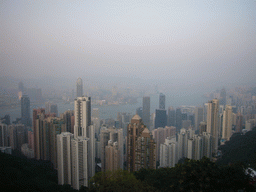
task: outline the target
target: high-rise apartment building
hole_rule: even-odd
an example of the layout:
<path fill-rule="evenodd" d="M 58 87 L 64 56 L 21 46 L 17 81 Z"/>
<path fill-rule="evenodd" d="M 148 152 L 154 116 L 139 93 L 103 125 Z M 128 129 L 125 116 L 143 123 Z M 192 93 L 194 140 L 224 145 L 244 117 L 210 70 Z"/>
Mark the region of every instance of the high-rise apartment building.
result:
<path fill-rule="evenodd" d="M 226 91 L 224 87 L 222 90 L 221 88 L 220 95 L 220 105 L 221 105 L 225 106 L 226 104 Z"/>
<path fill-rule="evenodd" d="M 120 151 L 118 145 L 118 143 L 116 142 L 113 143 L 111 139 L 110 141 L 109 139 L 108 144 L 105 148 L 106 154 L 105 161 L 105 165 L 106 171 L 114 171 L 120 169 L 120 158 L 121 156 Z"/>
<path fill-rule="evenodd" d="M 88 186 L 88 182 L 91 177 L 95 174 L 95 130 L 94 125 L 91 125 L 91 97 L 77 97 L 74 102 L 74 114 L 75 118 L 74 123 L 74 138 L 71 139 L 71 160 L 72 164 L 71 171 L 71 179 L 72 187 L 78 190 L 82 186 Z M 72 118 L 71 121 L 72 124 Z"/>
<path fill-rule="evenodd" d="M 218 139 L 219 121 L 219 101 L 218 99 L 214 99 L 208 102 L 207 115 L 207 133 L 210 133 L 212 137 L 212 153 L 216 153 L 218 148 Z"/>
<path fill-rule="evenodd" d="M 61 185 L 67 184 L 72 185 L 72 179 L 71 170 L 72 166 L 71 157 L 71 139 L 73 138 L 73 134 L 72 134 L 69 132 L 62 132 L 62 133 L 57 135 L 57 150 L 58 174 L 58 184 Z"/>
<path fill-rule="evenodd" d="M 83 97 L 83 83 L 81 78 L 78 78 L 76 82 L 76 87 L 77 95 L 76 93 L 77 97 Z"/>
<path fill-rule="evenodd" d="M 94 165 L 89 165 L 88 160 L 89 147 L 88 138 L 86 138 L 82 136 L 78 136 L 71 140 L 71 152 L 72 158 L 71 156 L 72 166 L 72 170 L 71 168 L 72 174 L 72 187 L 77 190 L 79 190 L 81 186 L 88 186 L 89 177 L 89 173 L 88 172 L 89 166 L 93 166 Z"/>
<path fill-rule="evenodd" d="M 22 124 L 26 125 L 27 126 L 31 126 L 30 110 L 30 100 L 28 96 L 27 95 L 23 95 L 21 98 L 21 120 Z"/>
<path fill-rule="evenodd" d="M 228 105 L 226 105 L 226 107 L 223 113 L 223 117 L 222 134 L 222 139 L 225 140 L 229 140 L 231 136 L 232 132 L 232 119 L 233 115 L 232 110 L 232 106 Z"/>
<path fill-rule="evenodd" d="M 162 93 L 160 93 L 159 98 L 159 109 L 165 110 L 165 95 Z"/>
<path fill-rule="evenodd" d="M 74 111 L 75 119 L 74 132 L 74 136 L 76 137 L 81 136 L 88 137 L 89 135 L 89 130 L 87 127 L 91 125 L 91 98 L 89 97 L 77 97 L 74 102 Z"/>
<path fill-rule="evenodd" d="M 166 138 L 164 143 L 160 145 L 160 167 L 174 167 L 176 163 L 177 164 L 179 159 L 178 158 L 178 144 L 175 136 L 171 137 Z"/>
<path fill-rule="evenodd" d="M 11 146 L 9 144 L 8 131 L 7 127 L 9 127 L 5 124 L 0 123 L 0 147 L 7 147 Z"/>
<path fill-rule="evenodd" d="M 170 126 L 172 127 L 168 127 L 166 126 L 165 128 L 159 127 L 161 128 L 154 129 L 152 132 L 153 138 L 156 144 L 156 161 L 159 161 L 160 157 L 160 145 L 164 143 L 167 137 L 172 137 L 176 135 L 176 127 Z"/>
<path fill-rule="evenodd" d="M 145 96 L 144 98 L 143 96 L 143 106 L 142 110 L 143 114 L 142 119 L 144 123 L 146 126 L 146 127 L 150 128 L 150 98 L 149 96 Z"/>
<path fill-rule="evenodd" d="M 195 112 L 195 130 L 198 130 L 199 128 L 200 121 L 201 123 L 203 120 L 203 115 L 204 117 L 203 111 L 203 107 L 196 107 Z"/>
<path fill-rule="evenodd" d="M 127 157 L 127 170 L 130 172 L 136 171 L 140 169 L 141 168 L 154 168 L 156 167 L 155 150 L 155 144 L 152 137 L 151 136 L 149 131 L 143 123 L 141 118 L 137 115 L 136 115 L 131 119 L 131 123 L 128 125 L 127 130 L 127 153 L 126 151 Z"/>
<path fill-rule="evenodd" d="M 110 158 L 108 161 L 112 160 L 113 161 L 117 162 L 116 166 L 122 169 L 123 169 L 123 129 L 119 129 L 113 128 L 102 127 L 100 133 L 100 137 L 101 161 L 101 171 L 111 170 L 114 167 L 111 167 L 113 162 L 106 162 L 106 157 Z M 115 151 L 116 147 L 120 156 L 120 157 L 113 159 L 111 154 L 107 154 L 114 151 Z M 106 150 L 106 148 L 108 145 L 108 150 Z"/>

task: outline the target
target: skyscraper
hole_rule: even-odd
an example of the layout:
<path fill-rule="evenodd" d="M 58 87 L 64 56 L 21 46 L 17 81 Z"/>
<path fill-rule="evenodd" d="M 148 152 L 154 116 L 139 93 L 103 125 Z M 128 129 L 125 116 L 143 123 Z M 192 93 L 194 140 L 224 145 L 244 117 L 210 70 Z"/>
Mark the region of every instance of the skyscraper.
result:
<path fill-rule="evenodd" d="M 176 124 L 177 132 L 179 132 L 182 127 L 182 115 L 181 108 L 176 108 Z"/>
<path fill-rule="evenodd" d="M 159 109 L 163 109 L 164 111 L 165 107 L 165 95 L 162 93 L 160 93 L 159 98 Z"/>
<path fill-rule="evenodd" d="M 67 184 L 71 185 L 72 180 L 71 173 L 71 139 L 73 138 L 73 134 L 72 134 L 68 132 L 64 132 L 58 135 L 57 136 L 57 150 L 58 174 L 58 184 L 61 185 Z"/>
<path fill-rule="evenodd" d="M 143 123 L 141 118 L 137 115 L 136 115 L 131 119 L 131 123 L 128 125 L 127 130 L 127 170 L 130 172 L 136 171 L 140 169 L 141 168 L 155 168 L 156 164 L 156 158 L 155 160 L 156 153 L 155 148 L 155 144 L 151 136 L 149 131 Z"/>
<path fill-rule="evenodd" d="M 146 127 L 150 128 L 150 98 L 149 96 L 145 96 L 144 98 L 143 96 L 143 106 L 142 113 L 143 111 L 142 119 L 144 123 L 146 126 Z"/>
<path fill-rule="evenodd" d="M 216 153 L 218 148 L 218 139 L 219 121 L 219 101 L 218 99 L 214 99 L 208 102 L 207 115 L 207 133 L 210 133 L 212 137 L 212 147 L 211 149 L 212 153 Z"/>
<path fill-rule="evenodd" d="M 167 119 L 166 110 L 162 109 L 156 109 L 155 118 L 155 127 L 153 128 L 164 127 L 167 125 Z"/>
<path fill-rule="evenodd" d="M 204 116 L 203 111 L 203 107 L 196 107 L 195 114 L 195 130 L 198 130 L 199 128 L 200 121 L 201 123 L 203 120 L 203 114 Z"/>
<path fill-rule="evenodd" d="M 176 124 L 175 123 L 176 115 L 175 110 L 171 107 L 169 107 L 168 110 L 167 125 L 168 126 L 175 126 Z"/>
<path fill-rule="evenodd" d="M 22 124 L 26 125 L 27 126 L 31 126 L 30 110 L 30 100 L 28 96 L 27 95 L 23 95 L 21 98 L 21 120 Z"/>
<path fill-rule="evenodd" d="M 89 97 L 77 97 L 74 102 L 74 111 L 75 119 L 74 132 L 74 136 L 76 137 L 81 136 L 88 137 L 89 135 L 89 130 L 87 127 L 91 125 L 91 98 Z"/>
<path fill-rule="evenodd" d="M 223 119 L 222 134 L 222 139 L 225 140 L 229 140 L 231 136 L 232 130 L 232 117 L 233 115 L 232 110 L 232 106 L 228 105 L 226 105 L 226 107 L 223 113 Z"/>
<path fill-rule="evenodd" d="M 82 97 L 83 95 L 83 86 L 82 79 L 80 78 L 78 78 L 76 82 L 76 85 L 77 97 Z"/>

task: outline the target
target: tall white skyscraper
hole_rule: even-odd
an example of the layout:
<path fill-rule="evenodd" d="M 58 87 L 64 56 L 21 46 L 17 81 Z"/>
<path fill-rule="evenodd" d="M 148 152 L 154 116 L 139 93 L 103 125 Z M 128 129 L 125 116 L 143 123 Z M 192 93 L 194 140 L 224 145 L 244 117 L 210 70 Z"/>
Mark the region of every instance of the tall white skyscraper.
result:
<path fill-rule="evenodd" d="M 82 185 L 84 186 L 88 186 L 89 175 L 88 172 L 88 144 L 89 140 L 87 138 L 80 136 L 79 137 L 75 137 L 71 142 L 72 163 L 72 187 L 75 189 L 79 190 Z"/>
<path fill-rule="evenodd" d="M 91 98 L 89 97 L 77 97 L 74 102 L 74 113 L 75 117 L 74 132 L 74 136 L 76 137 L 80 136 L 89 137 L 89 132 L 88 126 L 92 125 L 91 124 Z"/>
<path fill-rule="evenodd" d="M 219 121 L 219 100 L 217 99 L 213 99 L 213 100 L 208 102 L 207 115 L 207 132 L 211 134 L 212 136 L 212 153 L 216 153 L 218 148 L 218 139 Z"/>
<path fill-rule="evenodd" d="M 77 93 L 76 97 L 82 97 L 83 95 L 83 86 L 82 79 L 80 78 L 78 78 L 76 82 L 76 89 Z"/>
<path fill-rule="evenodd" d="M 73 138 L 73 134 L 69 132 L 62 132 L 62 133 L 57 135 L 57 155 L 58 173 L 58 184 L 61 185 L 67 184 L 72 185 L 72 182 L 71 177 L 72 179 L 71 172 L 71 139 Z"/>
<path fill-rule="evenodd" d="M 82 185 L 88 187 L 88 182 L 90 178 L 94 176 L 95 172 L 95 129 L 94 125 L 91 125 L 91 97 L 76 97 L 74 104 L 74 113 L 75 117 L 74 130 L 74 135 L 71 140 L 71 144 L 70 151 L 64 141 L 68 139 L 64 139 L 70 134 L 65 133 L 58 136 L 59 140 L 58 144 L 58 148 L 60 152 L 60 154 L 63 153 L 63 155 L 59 157 L 60 166 L 66 162 L 65 157 L 65 153 L 70 154 L 71 158 L 71 163 L 68 164 L 72 165 L 71 167 L 71 184 L 73 188 L 79 190 Z M 59 179 L 59 183 L 65 183 L 67 179 L 65 181 L 65 171 L 58 170 Z M 66 167 L 62 169 L 67 169 Z"/>
<path fill-rule="evenodd" d="M 232 130 L 232 119 L 233 115 L 232 110 L 232 106 L 228 105 L 226 105 L 226 107 L 223 113 L 223 119 L 222 134 L 222 139 L 225 140 L 229 140 L 231 136 Z"/>
<path fill-rule="evenodd" d="M 177 165 L 178 159 L 178 143 L 176 141 L 176 137 L 168 137 L 163 144 L 160 145 L 160 167 L 174 167 L 176 163 Z"/>

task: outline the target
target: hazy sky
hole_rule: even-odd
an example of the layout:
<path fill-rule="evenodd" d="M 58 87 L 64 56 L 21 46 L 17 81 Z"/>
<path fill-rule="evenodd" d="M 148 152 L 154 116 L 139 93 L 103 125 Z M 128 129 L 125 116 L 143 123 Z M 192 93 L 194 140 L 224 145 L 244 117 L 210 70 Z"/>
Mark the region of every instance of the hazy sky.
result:
<path fill-rule="evenodd" d="M 210 81 L 224 84 L 256 81 L 256 0 L 201 0 L 153 0 L 140 0 L 74 1 L 57 0 L 45 1 L 14 0 L 8 1 L 0 0 L 0 75 L 21 78 L 32 78 L 50 76 L 73 78 L 89 76 L 109 76 L 148 79 L 156 79 L 181 80 L 188 83 L 201 83 L 205 84 Z"/>

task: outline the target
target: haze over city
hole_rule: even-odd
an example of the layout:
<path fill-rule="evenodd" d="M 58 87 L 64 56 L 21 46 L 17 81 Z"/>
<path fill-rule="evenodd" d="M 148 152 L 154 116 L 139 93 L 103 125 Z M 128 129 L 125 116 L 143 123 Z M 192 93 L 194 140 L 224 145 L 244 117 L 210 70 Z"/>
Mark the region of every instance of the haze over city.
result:
<path fill-rule="evenodd" d="M 75 81 L 79 77 L 103 84 L 108 83 L 107 79 L 124 77 L 126 82 L 152 80 L 166 86 L 178 86 L 181 90 L 183 86 L 191 86 L 195 89 L 211 87 L 221 87 L 231 85 L 251 83 L 255 82 L 256 38 L 256 15 L 255 11 L 256 1 L 162 1 L 96 1 L 79 1 L 75 2 L 65 1 L 1 1 L 0 8 L 1 14 L 0 53 L 1 77 L 12 77 L 22 79 L 46 79 L 50 76 L 61 80 L 47 83 L 58 87 L 63 79 Z"/>
<path fill-rule="evenodd" d="M 256 0 L 202 1 L 175 0 L 81 1 L 56 0 L 52 1 L 0 1 L 0 161 L 1 189 L 9 191 L 104 191 L 254 191 L 256 187 L 256 85 Z"/>

